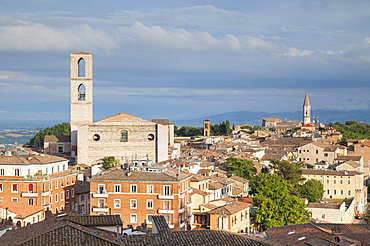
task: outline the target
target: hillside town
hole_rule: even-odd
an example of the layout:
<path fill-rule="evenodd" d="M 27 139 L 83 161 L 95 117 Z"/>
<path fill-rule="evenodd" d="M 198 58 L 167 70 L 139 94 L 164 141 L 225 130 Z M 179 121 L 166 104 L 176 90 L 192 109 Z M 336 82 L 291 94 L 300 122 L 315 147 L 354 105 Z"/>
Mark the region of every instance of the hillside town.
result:
<path fill-rule="evenodd" d="M 312 115 L 309 93 L 302 95 L 302 121 L 288 121 L 275 118 L 262 118 L 262 126 L 252 131 L 253 126 L 239 125 L 229 127 L 230 134 L 213 135 L 211 120 L 204 119 L 201 136 L 176 136 L 174 124 L 168 119 L 156 119 L 148 120 L 122 112 L 93 122 L 93 55 L 85 52 L 70 53 L 70 135 L 45 135 L 43 148 L 8 148 L 3 150 L 0 159 L 0 245 L 43 245 L 54 242 L 60 245 L 111 245 L 370 245 L 370 226 L 365 219 L 368 209 L 368 185 L 370 181 L 370 139 L 347 139 L 346 145 L 341 145 L 342 133 L 330 126 L 323 125 Z M 285 222 L 268 223 L 276 220 L 276 204 L 260 198 L 270 192 L 262 192 L 263 179 L 274 180 L 267 189 L 276 194 L 278 189 L 287 189 L 286 201 L 294 198 L 292 205 L 277 208 L 286 211 L 297 204 L 302 207 L 302 215 L 291 212 Z M 321 184 L 317 199 L 292 196 L 307 183 Z M 298 167 L 295 173 L 300 174 L 296 181 L 283 178 L 292 174 L 294 167 Z M 236 167 L 246 163 L 249 169 L 244 172 Z M 272 211 L 267 218 L 261 211 L 263 205 L 266 211 Z M 250 176 L 242 176 L 251 170 Z"/>

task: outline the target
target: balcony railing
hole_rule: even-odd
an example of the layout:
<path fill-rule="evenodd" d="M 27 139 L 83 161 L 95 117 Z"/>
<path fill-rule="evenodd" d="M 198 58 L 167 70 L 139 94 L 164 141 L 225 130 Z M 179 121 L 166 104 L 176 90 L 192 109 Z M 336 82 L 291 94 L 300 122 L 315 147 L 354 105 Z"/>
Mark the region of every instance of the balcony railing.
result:
<path fill-rule="evenodd" d="M 159 210 L 158 208 L 157 213 L 162 214 L 174 214 L 174 210 L 160 209 Z"/>
<path fill-rule="evenodd" d="M 169 199 L 173 200 L 174 199 L 174 195 L 158 195 L 158 199 L 167 199 L 165 200 Z"/>
<path fill-rule="evenodd" d="M 93 207 L 92 210 L 94 212 L 108 212 L 109 208 L 107 207 Z"/>
<path fill-rule="evenodd" d="M 33 193 L 33 191 L 27 191 L 29 192 L 21 193 L 22 198 L 23 197 L 31 197 L 29 198 L 34 197 L 38 197 L 38 193 Z"/>
<path fill-rule="evenodd" d="M 99 192 L 101 191 L 97 191 L 93 193 L 92 192 L 92 196 L 95 198 L 108 198 L 108 192 L 107 194 L 106 190 L 102 190 L 104 191 Z"/>

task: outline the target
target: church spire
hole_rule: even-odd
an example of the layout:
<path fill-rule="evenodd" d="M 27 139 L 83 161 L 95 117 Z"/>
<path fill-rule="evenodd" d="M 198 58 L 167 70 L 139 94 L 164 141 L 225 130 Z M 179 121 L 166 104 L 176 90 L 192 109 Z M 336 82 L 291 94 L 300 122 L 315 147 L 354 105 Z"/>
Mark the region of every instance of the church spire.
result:
<path fill-rule="evenodd" d="M 306 91 L 305 97 L 303 105 L 303 125 L 307 124 L 311 122 L 311 107 L 309 99 L 308 92 Z"/>

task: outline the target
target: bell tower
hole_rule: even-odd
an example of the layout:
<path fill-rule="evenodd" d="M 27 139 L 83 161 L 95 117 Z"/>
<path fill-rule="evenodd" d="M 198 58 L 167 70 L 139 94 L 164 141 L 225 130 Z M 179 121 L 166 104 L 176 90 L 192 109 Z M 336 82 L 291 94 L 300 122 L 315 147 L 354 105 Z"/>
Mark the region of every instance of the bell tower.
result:
<path fill-rule="evenodd" d="M 77 151 L 77 141 L 78 127 L 88 124 L 92 123 L 93 119 L 93 94 L 92 61 L 92 54 L 83 52 L 79 52 L 70 54 L 70 117 L 71 133 L 72 157 L 76 157 Z"/>
<path fill-rule="evenodd" d="M 311 107 L 309 99 L 308 92 L 306 92 L 304 101 L 303 106 L 303 125 L 307 124 L 311 122 Z"/>
<path fill-rule="evenodd" d="M 205 137 L 209 137 L 210 136 L 211 128 L 210 124 L 210 120 L 207 119 L 203 121 L 203 134 Z"/>

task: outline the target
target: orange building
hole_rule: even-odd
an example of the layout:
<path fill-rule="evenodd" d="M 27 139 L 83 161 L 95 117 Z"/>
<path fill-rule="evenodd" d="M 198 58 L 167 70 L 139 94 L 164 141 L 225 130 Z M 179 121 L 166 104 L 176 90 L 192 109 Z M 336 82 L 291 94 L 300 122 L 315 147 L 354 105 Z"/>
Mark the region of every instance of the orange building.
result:
<path fill-rule="evenodd" d="M 67 210 L 74 208 L 75 196 L 75 186 L 77 173 L 72 173 L 68 168 L 68 160 L 64 158 L 43 154 L 28 156 L 0 156 L 0 198 L 11 201 L 31 205 L 42 206 L 49 209 L 54 213 L 58 212 L 65 209 Z"/>
<path fill-rule="evenodd" d="M 116 170 L 90 179 L 90 193 L 91 215 L 110 215 L 119 214 L 126 224 L 129 224 L 135 227 L 140 225 L 145 222 L 150 226 L 152 223 L 152 215 L 163 215 L 171 229 L 178 230 L 187 230 L 190 224 L 191 216 L 191 207 L 190 194 L 192 190 L 190 186 L 190 180 L 191 176 L 187 174 L 167 171 L 159 172 L 152 172 L 130 171 Z"/>

